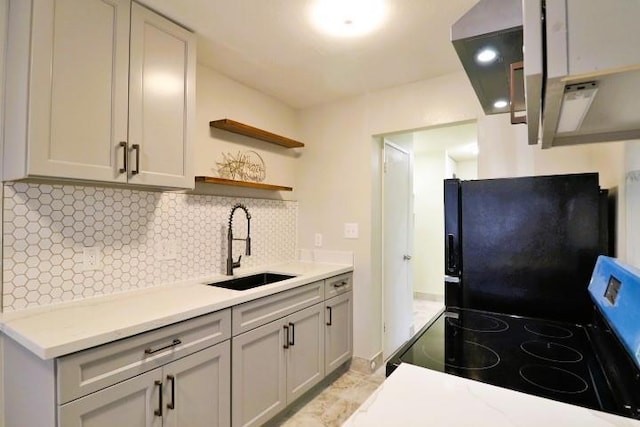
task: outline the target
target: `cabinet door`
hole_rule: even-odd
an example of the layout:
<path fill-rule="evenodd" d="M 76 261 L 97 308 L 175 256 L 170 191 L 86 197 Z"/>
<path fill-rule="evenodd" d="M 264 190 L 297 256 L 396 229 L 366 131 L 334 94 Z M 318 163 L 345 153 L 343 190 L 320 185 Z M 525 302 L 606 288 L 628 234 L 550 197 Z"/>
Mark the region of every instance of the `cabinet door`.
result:
<path fill-rule="evenodd" d="M 352 303 L 353 293 L 349 292 L 330 299 L 325 302 L 325 373 L 328 374 L 335 369 L 351 358 L 352 354 L 352 323 L 353 313 Z"/>
<path fill-rule="evenodd" d="M 124 149 L 119 143 L 127 140 L 127 132 L 130 0 L 49 0 L 34 2 L 32 26 L 32 57 L 29 95 L 28 174 L 46 176 L 120 182 L 126 181 L 126 174 L 118 172 L 124 163 Z"/>
<path fill-rule="evenodd" d="M 156 382 L 162 381 L 161 368 L 140 375 L 61 406 L 59 410 L 59 425 L 66 427 L 111 427 L 116 426 L 139 427 L 162 427 L 162 417 L 155 415 L 154 411 L 160 409 L 160 386 Z"/>
<path fill-rule="evenodd" d="M 166 410 L 164 421 L 164 427 L 202 427 L 229 426 L 231 413 L 230 400 L 230 344 L 228 340 L 219 344 L 168 364 L 163 367 Z"/>
<path fill-rule="evenodd" d="M 287 350 L 287 402 L 290 403 L 319 382 L 324 376 L 325 367 L 324 362 L 324 304 L 320 303 L 291 315 L 287 319 L 287 324 L 289 328 L 289 346 Z"/>
<path fill-rule="evenodd" d="M 192 125 L 195 108 L 195 35 L 181 27 L 133 2 L 131 15 L 130 95 L 129 106 L 129 130 L 130 164 L 129 183 L 170 187 L 194 188 L 194 180 L 191 155 Z"/>
<path fill-rule="evenodd" d="M 232 423 L 234 427 L 245 426 L 256 426 L 261 425 L 273 416 L 286 407 L 286 389 L 285 344 L 284 321 L 274 321 L 245 333 L 232 338 Z"/>

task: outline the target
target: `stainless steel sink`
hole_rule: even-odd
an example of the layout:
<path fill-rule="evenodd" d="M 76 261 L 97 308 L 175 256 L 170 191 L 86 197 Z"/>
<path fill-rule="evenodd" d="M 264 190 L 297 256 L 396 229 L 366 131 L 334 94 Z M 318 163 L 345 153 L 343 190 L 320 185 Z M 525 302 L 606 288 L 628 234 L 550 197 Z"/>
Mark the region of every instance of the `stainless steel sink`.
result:
<path fill-rule="evenodd" d="M 219 282 L 210 283 L 207 285 L 212 286 L 241 291 L 250 289 L 281 281 L 295 277 L 296 276 L 274 273 L 262 273 L 254 275 L 227 280 Z"/>

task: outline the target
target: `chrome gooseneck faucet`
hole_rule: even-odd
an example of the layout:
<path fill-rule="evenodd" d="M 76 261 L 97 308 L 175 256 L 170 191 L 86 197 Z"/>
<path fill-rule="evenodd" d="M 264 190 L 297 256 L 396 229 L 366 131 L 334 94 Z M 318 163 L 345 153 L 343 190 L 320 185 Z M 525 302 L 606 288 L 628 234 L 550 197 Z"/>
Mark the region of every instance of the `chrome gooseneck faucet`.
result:
<path fill-rule="evenodd" d="M 238 261 L 234 262 L 233 260 L 232 247 L 233 240 L 241 240 L 245 241 L 246 247 L 245 255 L 250 256 L 251 254 L 250 223 L 251 216 L 246 206 L 242 204 L 236 204 L 232 209 L 230 214 L 227 238 L 228 255 L 226 265 L 226 275 L 233 275 L 233 269 L 241 266 L 240 262 L 242 255 L 239 256 Z M 233 237 L 233 218 L 234 214 L 237 209 L 240 209 L 244 211 L 247 219 L 247 235 L 246 239 L 237 239 Z"/>

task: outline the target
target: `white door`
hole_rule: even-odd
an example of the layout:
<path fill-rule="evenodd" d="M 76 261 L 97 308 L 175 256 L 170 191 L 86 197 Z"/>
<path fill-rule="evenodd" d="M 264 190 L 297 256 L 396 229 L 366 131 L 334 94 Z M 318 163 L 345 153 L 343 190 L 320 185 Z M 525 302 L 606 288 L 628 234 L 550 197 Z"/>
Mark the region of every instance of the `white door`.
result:
<path fill-rule="evenodd" d="M 384 324 L 383 341 L 383 357 L 387 358 L 409 338 L 412 321 L 412 286 L 410 274 L 410 259 L 412 251 L 411 242 L 413 217 L 412 212 L 412 158 L 411 153 L 385 140 L 384 145 L 383 217 L 383 320 Z"/>

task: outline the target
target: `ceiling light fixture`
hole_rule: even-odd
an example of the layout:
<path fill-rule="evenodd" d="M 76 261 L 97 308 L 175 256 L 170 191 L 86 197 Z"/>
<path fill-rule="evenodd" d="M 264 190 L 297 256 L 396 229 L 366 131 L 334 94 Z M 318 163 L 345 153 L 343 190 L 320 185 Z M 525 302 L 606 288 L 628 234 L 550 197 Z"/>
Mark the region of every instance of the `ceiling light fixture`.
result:
<path fill-rule="evenodd" d="M 507 101 L 503 99 L 498 99 L 500 100 L 496 100 L 493 105 L 497 109 L 502 109 L 508 106 L 508 102 Z"/>
<path fill-rule="evenodd" d="M 333 36 L 348 37 L 355 37 L 364 35 L 371 32 L 380 27 L 383 22 L 387 12 L 385 5 L 383 0 L 317 0 L 311 10 L 312 21 L 317 28 L 323 32 Z"/>
<path fill-rule="evenodd" d="M 476 56 L 476 62 L 480 64 L 489 64 L 496 60 L 498 54 L 496 50 L 492 48 L 485 48 L 478 52 Z"/>

